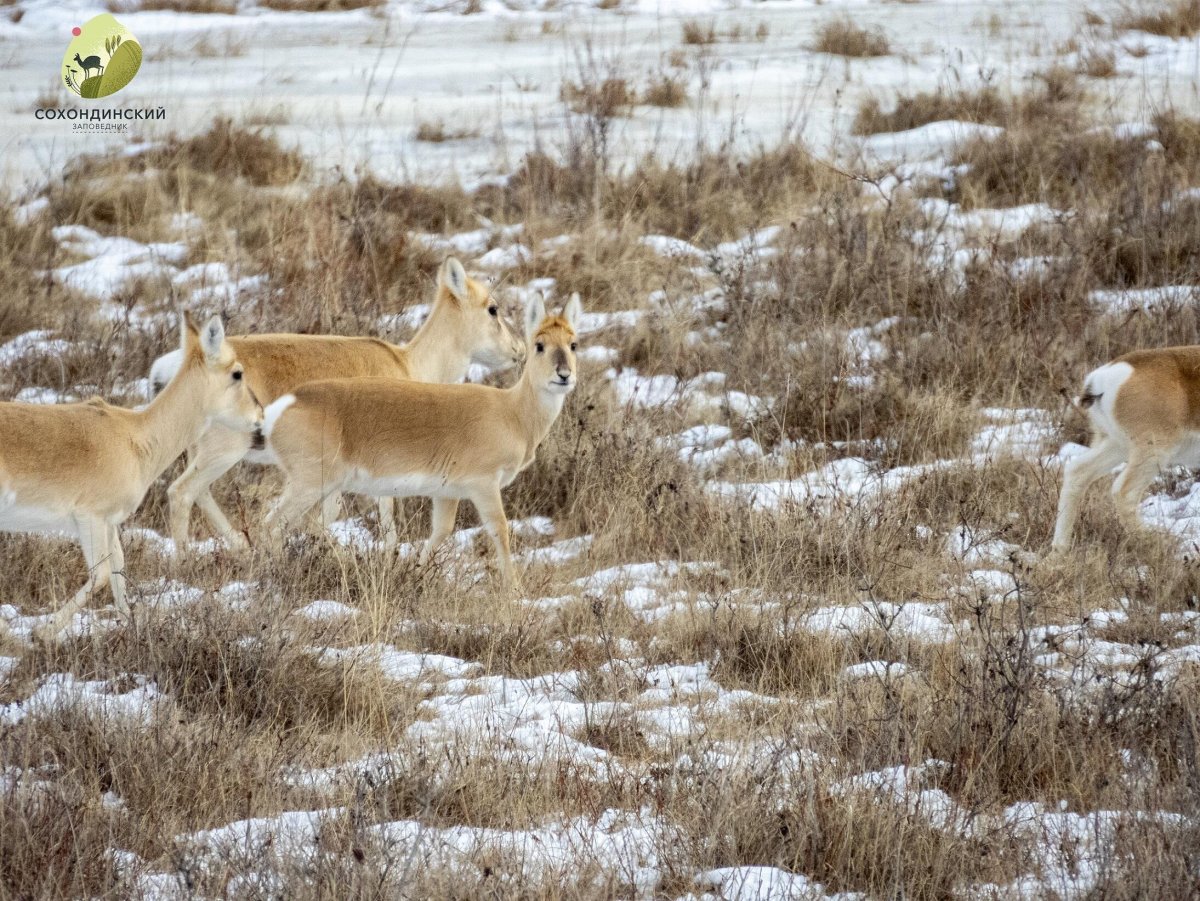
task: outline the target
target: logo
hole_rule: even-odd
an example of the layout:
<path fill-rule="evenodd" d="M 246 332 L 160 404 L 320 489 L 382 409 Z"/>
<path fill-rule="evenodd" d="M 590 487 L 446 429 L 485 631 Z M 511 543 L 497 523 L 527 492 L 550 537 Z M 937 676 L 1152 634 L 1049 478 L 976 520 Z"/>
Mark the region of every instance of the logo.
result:
<path fill-rule="evenodd" d="M 63 81 L 74 93 L 86 99 L 95 99 L 111 95 L 128 85 L 136 75 L 142 62 L 142 49 L 134 35 L 110 14 L 100 14 L 72 31 L 74 37 L 67 48 L 62 67 Z"/>

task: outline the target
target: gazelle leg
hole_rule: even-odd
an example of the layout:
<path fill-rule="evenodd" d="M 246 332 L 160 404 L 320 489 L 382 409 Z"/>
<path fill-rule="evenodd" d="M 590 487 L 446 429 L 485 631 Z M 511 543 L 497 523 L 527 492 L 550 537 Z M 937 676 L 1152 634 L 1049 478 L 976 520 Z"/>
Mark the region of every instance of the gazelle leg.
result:
<path fill-rule="evenodd" d="M 248 542 L 241 531 L 233 527 L 213 496 L 210 488 L 206 487 L 196 498 L 196 503 L 216 533 L 230 546 L 236 548 L 248 548 Z"/>
<path fill-rule="evenodd" d="M 1142 528 L 1144 524 L 1138 514 L 1138 504 L 1152 481 L 1160 472 L 1167 456 L 1160 447 L 1152 445 L 1136 445 L 1131 453 L 1125 469 L 1118 477 L 1114 483 L 1112 491 L 1118 514 L 1126 528 L 1132 531 Z"/>
<path fill-rule="evenodd" d="M 110 559 L 111 587 L 115 606 L 119 614 L 124 620 L 129 621 L 131 617 L 131 609 L 127 601 L 126 592 L 127 581 L 124 570 L 125 562 L 118 526 L 109 526 L 108 546 Z"/>
<path fill-rule="evenodd" d="M 1065 551 L 1070 547 L 1074 527 L 1078 517 L 1079 507 L 1089 487 L 1096 481 L 1109 473 L 1124 457 L 1124 451 L 1112 440 L 1104 437 L 1097 437 L 1092 448 L 1082 455 L 1066 464 L 1060 496 L 1056 523 L 1052 547 L 1056 550 Z"/>
<path fill-rule="evenodd" d="M 434 498 L 432 502 L 431 523 L 431 532 L 422 550 L 420 557 L 420 564 L 426 564 L 440 545 L 454 530 L 459 500 L 455 498 Z M 503 518 L 503 509 L 500 514 Z"/>
<path fill-rule="evenodd" d="M 509 529 L 498 485 L 471 498 L 479 514 L 482 523 L 492 539 L 497 553 L 499 566 L 504 584 L 509 587 L 516 587 L 517 583 L 511 557 Z"/>
<path fill-rule="evenodd" d="M 320 484 L 314 487 L 303 485 L 295 480 L 289 480 L 282 494 L 266 518 L 267 529 L 276 540 L 282 539 L 284 532 L 300 523 L 307 512 L 322 501 L 326 495 Z"/>
<path fill-rule="evenodd" d="M 89 572 L 88 580 L 69 602 L 53 614 L 51 621 L 36 631 L 36 637 L 44 641 L 53 640 L 70 622 L 76 613 L 85 606 L 90 595 L 107 584 L 110 576 L 109 539 L 109 524 L 99 519 L 76 519 L 77 533 Z"/>
<path fill-rule="evenodd" d="M 188 453 L 189 462 L 184 472 L 168 489 L 171 533 L 178 551 L 185 550 L 189 535 L 189 521 L 192 507 L 199 501 L 201 508 L 213 529 L 225 540 L 234 546 L 244 546 L 246 542 L 243 536 L 234 529 L 211 495 L 210 486 L 243 458 L 250 447 L 250 437 L 219 426 L 212 426 Z"/>
<path fill-rule="evenodd" d="M 377 506 L 380 531 L 385 547 L 390 549 L 398 546 L 398 532 L 395 508 L 395 499 L 389 495 L 377 498 Z"/>
<path fill-rule="evenodd" d="M 321 513 L 322 526 L 327 529 L 330 525 L 338 519 L 341 511 L 341 497 L 340 493 L 335 491 L 330 493 L 325 496 L 322 502 Z"/>

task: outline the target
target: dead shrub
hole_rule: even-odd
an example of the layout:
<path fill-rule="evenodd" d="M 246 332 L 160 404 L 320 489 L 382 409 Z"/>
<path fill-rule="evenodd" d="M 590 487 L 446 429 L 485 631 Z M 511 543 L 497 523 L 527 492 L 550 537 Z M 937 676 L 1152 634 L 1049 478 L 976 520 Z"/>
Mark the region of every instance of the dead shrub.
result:
<path fill-rule="evenodd" d="M 941 90 L 898 96 L 894 109 L 885 113 L 879 100 L 873 97 L 867 98 L 858 108 L 852 127 L 853 133 L 862 135 L 909 130 L 935 121 L 955 120 L 1002 125 L 1011 117 L 1011 105 L 1004 100 L 997 89 L 988 86 L 975 91 L 946 92 Z"/>
<path fill-rule="evenodd" d="M 442 120 L 430 121 L 423 120 L 419 122 L 413 136 L 416 141 L 431 143 L 440 143 L 477 138 L 480 133 L 477 129 L 464 128 L 456 129 L 447 126 Z"/>
<path fill-rule="evenodd" d="M 237 126 L 229 119 L 217 118 L 207 132 L 188 139 L 172 138 L 163 147 L 151 147 L 136 158 L 143 166 L 167 168 L 185 165 L 197 171 L 227 178 L 240 178 L 255 186 L 279 186 L 294 183 L 304 172 L 305 162 L 298 152 L 282 148 L 276 139 L 259 131 L 246 130 Z"/>
<path fill-rule="evenodd" d="M 698 20 L 685 20 L 682 24 L 682 41 L 685 45 L 696 46 L 704 46 L 714 44 L 718 41 L 715 22 L 711 21 L 705 22 Z"/>
<path fill-rule="evenodd" d="M 125 0 L 109 0 L 107 7 L 111 12 L 121 13 L 135 10 L 152 11 L 160 10 L 192 14 L 217 14 L 232 15 L 237 12 L 237 3 L 233 0 L 144 0 L 129 2 Z"/>
<path fill-rule="evenodd" d="M 597 82 L 576 83 L 569 81 L 563 83 L 559 96 L 575 113 L 605 119 L 627 114 L 636 101 L 636 94 L 623 77 L 609 77 Z"/>
<path fill-rule="evenodd" d="M 1112 52 L 1097 49 L 1093 49 L 1080 57 L 1078 68 L 1080 73 L 1091 78 L 1113 78 L 1117 73 L 1115 57 Z"/>
<path fill-rule="evenodd" d="M 886 56 L 891 52 L 890 41 L 880 28 L 868 29 L 858 26 L 848 17 L 831 20 L 821 25 L 817 32 L 816 39 L 812 47 L 815 51 L 855 58 L 864 58 Z"/>
<path fill-rule="evenodd" d="M 662 108 L 677 108 L 683 106 L 687 101 L 686 87 L 681 80 L 664 75 L 654 80 L 643 89 L 640 98 L 641 103 Z"/>
<path fill-rule="evenodd" d="M 1132 7 L 1114 20 L 1114 27 L 1120 30 L 1137 30 L 1172 38 L 1185 38 L 1190 37 L 1200 31 L 1200 2 L 1196 0 L 1169 0 L 1154 7 L 1148 8 L 1141 6 L 1136 9 Z"/>
<path fill-rule="evenodd" d="M 382 5 L 383 0 L 263 0 L 263 5 L 269 8 L 290 12 L 325 12 L 351 10 L 366 8 L 370 9 L 377 8 Z"/>

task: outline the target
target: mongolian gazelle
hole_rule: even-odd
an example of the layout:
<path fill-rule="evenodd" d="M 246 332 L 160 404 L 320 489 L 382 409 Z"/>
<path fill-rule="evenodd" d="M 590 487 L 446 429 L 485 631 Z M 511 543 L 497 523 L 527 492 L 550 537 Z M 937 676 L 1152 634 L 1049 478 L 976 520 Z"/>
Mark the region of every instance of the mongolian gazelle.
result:
<path fill-rule="evenodd" d="M 1066 464 L 1053 541 L 1054 550 L 1068 550 L 1083 496 L 1093 483 L 1124 462 L 1125 466 L 1112 487 L 1117 510 L 1127 528 L 1140 527 L 1137 505 L 1153 478 L 1167 466 L 1200 466 L 1200 346 L 1186 346 L 1131 352 L 1088 373 L 1079 403 L 1087 412 L 1093 434 L 1090 449 Z"/>
<path fill-rule="evenodd" d="M 255 433 L 261 443 L 262 408 L 249 390 L 242 369 L 225 337 L 220 318 L 213 316 L 200 332 L 188 316 L 182 326 L 181 366 L 170 382 L 146 408 L 134 410 L 113 406 L 98 398 L 81 403 L 54 405 L 0 403 L 0 532 L 61 531 L 78 537 L 90 573 L 87 582 L 38 634 L 45 639 L 57 635 L 93 593 L 111 582 L 114 603 L 124 617 L 130 613 L 125 591 L 124 556 L 117 527 L 138 508 L 149 486 L 213 422 L 250 440 Z"/>
<path fill-rule="evenodd" d="M 476 385 L 434 385 L 383 379 L 338 379 L 307 384 L 267 407 L 264 426 L 270 450 L 287 474 L 285 491 L 267 519 L 272 530 L 281 531 L 332 492 L 401 496 L 427 496 L 433 499 L 431 534 L 421 554 L 422 563 L 453 530 L 459 500 L 471 500 L 495 545 L 505 583 L 514 584 L 508 527 L 500 492 L 531 462 L 576 382 L 576 331 L 582 310 L 578 294 L 572 296 L 562 315 L 547 316 L 540 295 L 528 302 L 525 313 L 527 352 L 525 369 L 515 386 L 505 389 Z"/>
<path fill-rule="evenodd" d="M 277 334 L 230 337 L 230 343 L 245 368 L 249 386 L 265 405 L 306 383 L 318 379 L 377 377 L 444 383 L 462 381 L 472 361 L 496 367 L 519 363 L 524 356 L 524 342 L 512 331 L 486 286 L 468 277 L 459 260 L 449 257 L 440 268 L 434 307 L 408 344 L 399 346 L 374 338 Z M 243 547 L 245 539 L 234 529 L 211 494 L 210 486 L 243 458 L 259 463 L 273 462 L 269 457 L 252 450 L 244 434 L 214 424 L 188 452 L 188 467 L 169 488 L 170 528 L 177 550 L 186 548 L 191 508 L 198 503 L 214 530 L 232 544 Z M 379 499 L 380 525 L 389 546 L 396 542 L 394 503 L 390 497 Z M 151 372 L 152 384 L 162 383 L 176 363 L 173 354 L 158 359 Z M 331 494 L 326 503 L 326 519 L 333 518 L 339 497 Z"/>

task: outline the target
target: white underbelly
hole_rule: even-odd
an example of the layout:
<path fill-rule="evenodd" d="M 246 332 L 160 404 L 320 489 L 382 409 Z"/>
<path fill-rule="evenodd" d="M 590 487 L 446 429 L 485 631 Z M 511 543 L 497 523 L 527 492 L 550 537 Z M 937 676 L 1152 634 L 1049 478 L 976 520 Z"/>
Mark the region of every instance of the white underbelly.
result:
<path fill-rule="evenodd" d="M 416 474 L 376 475 L 359 470 L 353 473 L 344 491 L 376 497 L 390 496 L 399 497 L 419 496 L 428 497 L 461 497 L 461 493 L 441 477 Z"/>
<path fill-rule="evenodd" d="M 1200 468 L 1200 433 L 1190 432 L 1182 444 L 1172 453 L 1171 465 L 1193 468 Z"/>
<path fill-rule="evenodd" d="M 268 447 L 261 450 L 248 450 L 243 458 L 244 461 L 256 464 L 267 465 L 278 465 L 278 459 Z"/>
<path fill-rule="evenodd" d="M 0 498 L 0 531 L 9 532 L 27 532 L 56 533 L 72 538 L 76 537 L 76 528 L 72 518 L 59 512 L 12 503 L 6 504 Z"/>

